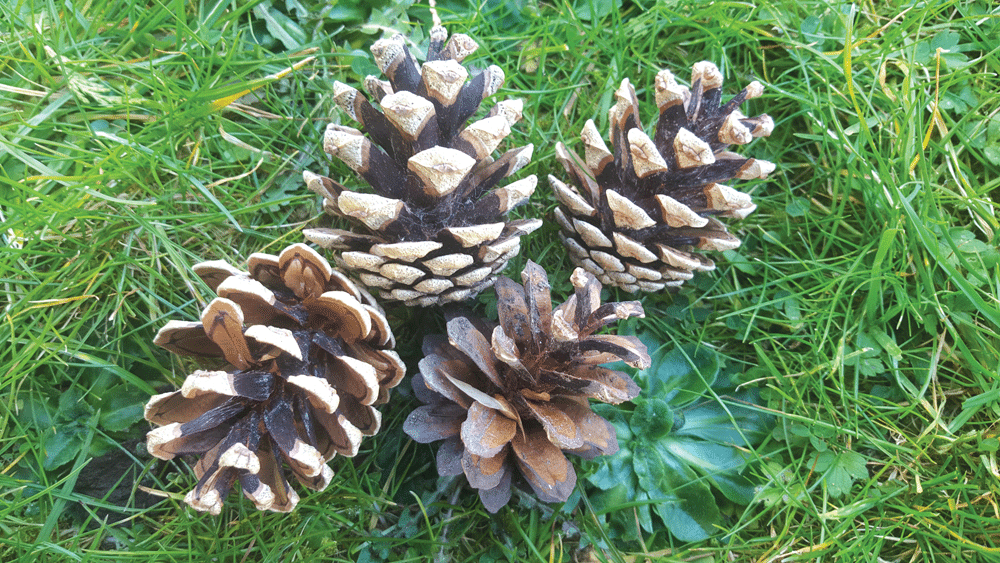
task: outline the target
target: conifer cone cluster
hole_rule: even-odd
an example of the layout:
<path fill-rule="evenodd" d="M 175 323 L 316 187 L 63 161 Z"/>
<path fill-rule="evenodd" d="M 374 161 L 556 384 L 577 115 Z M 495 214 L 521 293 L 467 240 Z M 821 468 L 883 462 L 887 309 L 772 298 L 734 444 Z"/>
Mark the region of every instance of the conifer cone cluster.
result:
<path fill-rule="evenodd" d="M 510 149 L 494 159 L 492 154 L 521 117 L 522 103 L 518 100 L 499 101 L 484 118 L 466 125 L 484 99 L 494 94 L 504 82 L 504 72 L 496 65 L 471 74 L 460 62 L 479 47 L 470 37 L 458 33 L 449 39 L 443 26 L 433 27 L 425 63 L 418 65 L 401 35 L 376 41 L 371 50 L 387 82 L 369 75 L 364 84 L 367 94 L 382 108 L 379 112 L 360 91 L 337 81 L 334 95 L 340 106 L 363 130 L 332 124 L 325 130 L 324 151 L 342 160 L 370 185 L 374 194 L 349 190 L 331 179 L 308 172 L 303 175 L 309 188 L 323 197 L 326 211 L 361 224 L 367 232 L 362 234 L 338 229 L 306 229 L 305 237 L 320 246 L 338 251 L 337 264 L 354 275 L 385 300 L 421 306 L 466 300 L 492 284 L 509 259 L 519 253 L 520 237 L 537 229 L 542 223 L 537 219 L 506 221 L 508 210 L 527 201 L 537 185 L 533 175 L 498 188 L 500 181 L 529 163 L 533 145 Z"/>
<path fill-rule="evenodd" d="M 568 185 L 551 176 L 550 181 L 560 205 L 556 212 L 561 237 L 575 263 L 597 276 L 600 281 L 630 291 L 659 291 L 668 286 L 676 286 L 693 277 L 693 271 L 714 269 L 714 262 L 692 250 L 718 251 L 736 248 L 740 243 L 717 217 L 743 218 L 755 209 L 750 196 L 722 183 L 734 179 L 765 178 L 776 167 L 770 162 L 743 157 L 726 149 L 732 144 L 747 144 L 754 138 L 770 135 L 774 123 L 766 113 L 749 119 L 738 110 L 743 101 L 760 96 L 764 88 L 756 80 L 723 105 L 722 101 L 722 75 L 713 63 L 701 62 L 694 64 L 690 89 L 678 84 L 671 72 L 663 70 L 655 78 L 655 95 L 659 113 L 652 139 L 644 132 L 638 116 L 638 101 L 629 79 L 624 79 L 609 114 L 611 150 L 606 147 L 592 120 L 587 122 L 581 135 L 586 153 L 583 161 L 560 143 L 555 152 L 576 185 Z"/>
<path fill-rule="evenodd" d="M 362 436 L 377 433 L 382 419 L 374 406 L 388 401 L 388 390 L 398 384 L 406 368 L 393 350 L 395 340 L 383 313 L 371 296 L 339 273 L 332 270 L 326 260 L 304 244 L 294 244 L 278 255 L 252 254 L 246 273 L 220 261 L 204 262 L 193 269 L 218 295 L 203 311 L 200 322 L 169 321 L 160 331 L 153 342 L 179 355 L 219 359 L 221 365 L 189 374 L 180 390 L 151 397 L 145 409 L 145 418 L 158 426 L 146 436 L 149 453 L 162 459 L 191 454 L 202 455 L 194 468 L 199 481 L 184 499 L 193 508 L 217 514 L 236 480 L 258 509 L 286 512 L 294 508 L 299 498 L 288 484 L 285 465 L 302 485 L 315 490 L 325 489 L 334 474 L 326 464 L 334 455 L 356 456 Z"/>
<path fill-rule="evenodd" d="M 564 502 L 575 488 L 576 474 L 565 453 L 572 453 L 589 459 L 618 451 L 615 429 L 590 409 L 588 398 L 616 404 L 636 397 L 640 389 L 626 374 L 600 365 L 619 360 L 638 367 L 648 367 L 650 359 L 643 344 L 636 337 L 592 334 L 603 326 L 633 316 L 644 316 L 638 301 L 600 304 L 601 283 L 579 267 L 571 277 L 576 293 L 560 306 L 552 308 L 548 281 L 543 268 L 529 261 L 522 275 L 523 286 L 503 276 L 497 279 L 499 326 L 463 316 L 455 316 L 447 322 L 447 336 L 428 336 L 424 342 L 424 357 L 413 380 L 414 393 L 425 404 L 410 414 L 404 424 L 404 431 L 421 444 L 444 440 L 437 453 L 437 469 L 442 476 L 464 474 L 490 512 L 496 512 L 509 502 L 515 467 L 543 502 Z"/>

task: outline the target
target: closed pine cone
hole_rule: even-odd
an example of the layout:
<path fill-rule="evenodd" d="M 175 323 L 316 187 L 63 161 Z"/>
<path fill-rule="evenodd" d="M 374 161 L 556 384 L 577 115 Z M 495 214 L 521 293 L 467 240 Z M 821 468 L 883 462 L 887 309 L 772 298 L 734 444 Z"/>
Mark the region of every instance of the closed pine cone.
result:
<path fill-rule="evenodd" d="M 374 406 L 388 400 L 388 390 L 398 384 L 406 369 L 394 351 L 394 337 L 381 310 L 370 296 L 331 268 L 324 258 L 303 244 L 294 244 L 277 255 L 251 254 L 248 274 L 217 260 L 196 265 L 193 270 L 220 295 L 204 309 L 200 322 L 169 321 L 159 332 L 153 342 L 177 354 L 225 360 L 221 368 L 196 371 L 187 377 L 180 390 L 155 396 L 146 405 L 145 418 L 160 426 L 149 432 L 146 443 L 151 454 L 162 459 L 191 454 L 202 455 L 194 468 L 199 481 L 184 499 L 192 508 L 217 514 L 236 480 L 258 509 L 286 512 L 294 508 L 299 498 L 286 480 L 285 463 L 299 482 L 311 489 L 324 490 L 334 474 L 326 464 L 334 455 L 356 456 L 362 436 L 377 433 L 382 418 Z"/>
<path fill-rule="evenodd" d="M 693 272 L 714 269 L 714 262 L 691 250 L 718 251 L 737 248 L 741 242 L 715 217 L 744 218 L 756 208 L 748 195 L 721 183 L 734 179 L 765 178 L 776 167 L 770 162 L 746 158 L 726 149 L 731 144 L 747 144 L 755 137 L 768 136 L 773 129 L 773 120 L 765 114 L 748 119 L 738 109 L 744 100 L 760 96 L 764 88 L 756 81 L 722 105 L 722 75 L 712 62 L 694 64 L 691 90 L 678 84 L 671 73 L 663 69 L 655 78 L 655 95 L 660 114 L 653 139 L 644 132 L 638 116 L 638 100 L 628 79 L 623 80 L 609 115 L 612 152 L 606 147 L 592 120 L 587 122 L 581 135 L 585 149 L 584 162 L 559 142 L 555 152 L 576 185 L 568 185 L 549 175 L 550 182 L 560 205 L 555 214 L 561 228 L 560 235 L 574 263 L 595 274 L 603 282 L 630 291 L 658 291 L 667 286 L 676 286 L 693 277 Z"/>
<path fill-rule="evenodd" d="M 499 326 L 457 315 L 447 322 L 447 336 L 428 336 L 424 342 L 424 357 L 413 380 L 414 393 L 425 404 L 409 414 L 403 430 L 421 444 L 444 440 L 437 453 L 437 469 L 442 476 L 464 474 L 490 512 L 496 512 L 509 502 L 515 467 L 543 502 L 564 502 L 575 488 L 576 474 L 565 453 L 572 453 L 590 459 L 598 455 L 615 453 L 618 447 L 614 428 L 590 409 L 588 398 L 616 404 L 636 397 L 640 389 L 626 374 L 600 365 L 619 360 L 637 367 L 647 367 L 651 361 L 643 345 L 633 336 L 593 335 L 597 329 L 621 319 L 644 315 L 638 301 L 600 304 L 601 283 L 579 267 L 571 277 L 576 294 L 553 311 L 547 277 L 541 267 L 529 261 L 522 274 L 523 286 L 503 276 L 497 279 Z"/>
<path fill-rule="evenodd" d="M 433 27 L 425 64 L 418 66 L 401 35 L 377 41 L 371 49 L 388 82 L 369 76 L 365 82 L 366 91 L 382 107 L 380 112 L 358 90 L 337 81 L 334 94 L 342 109 L 362 126 L 362 130 L 331 124 L 325 132 L 324 151 L 342 160 L 370 185 L 374 194 L 350 190 L 328 178 L 308 172 L 303 174 L 309 188 L 323 197 L 326 211 L 361 224 L 364 234 L 336 229 L 306 229 L 305 237 L 320 246 L 338 251 L 337 263 L 386 300 L 422 306 L 466 300 L 492 284 L 509 259 L 519 253 L 521 236 L 537 229 L 542 221 L 535 219 L 506 221 L 509 210 L 527 201 L 538 183 L 533 175 L 498 188 L 499 181 L 524 167 L 532 157 L 532 145 L 508 150 L 494 160 L 492 154 L 523 114 L 520 100 L 502 100 L 482 119 L 465 126 L 485 98 L 495 93 L 505 80 L 501 68 L 493 66 L 471 75 L 460 62 L 478 47 L 468 36 L 456 34 L 445 44 L 447 33 L 442 26 Z"/>

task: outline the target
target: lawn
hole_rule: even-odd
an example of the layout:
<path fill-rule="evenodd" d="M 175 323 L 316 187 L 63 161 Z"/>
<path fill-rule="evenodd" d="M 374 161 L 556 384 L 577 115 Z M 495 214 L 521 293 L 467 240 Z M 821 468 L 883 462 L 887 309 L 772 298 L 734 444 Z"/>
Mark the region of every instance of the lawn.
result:
<path fill-rule="evenodd" d="M 567 502 L 548 504 L 521 490 L 496 514 L 489 514 L 463 477 L 437 477 L 433 445 L 415 443 L 402 429 L 417 400 L 411 388 L 425 334 L 446 332 L 442 309 L 383 304 L 408 374 L 382 407 L 382 431 L 362 442 L 358 456 L 332 459 L 333 480 L 322 493 L 296 486 L 302 499 L 293 513 L 258 512 L 242 495 L 230 495 L 219 517 L 194 511 L 182 501 L 195 482 L 192 458 L 163 463 L 146 453 L 143 407 L 151 395 L 177 389 L 198 363 L 154 346 L 153 337 L 168 320 L 194 321 L 215 294 L 190 268 L 206 260 L 224 260 L 242 269 L 253 252 L 277 254 L 312 228 L 348 225 L 323 213 L 322 200 L 304 187 L 303 170 L 324 174 L 354 189 L 365 185 L 346 165 L 322 152 L 326 124 L 351 122 L 333 98 L 334 80 L 357 87 L 378 70 L 368 49 L 377 39 L 404 32 L 415 47 L 426 44 L 432 17 L 427 5 L 379 0 L 374 7 L 306 0 L 198 3 L 91 0 L 87 2 L 5 2 L 0 5 L 0 340 L 0 561 L 806 561 L 1000 561 L 1000 251 L 997 246 L 1000 158 L 1000 8 L 986 0 L 848 3 L 778 0 L 753 2 L 442 0 L 436 9 L 449 33 L 468 33 L 480 46 L 465 64 L 502 67 L 507 79 L 495 98 L 523 99 L 524 115 L 500 150 L 533 143 L 532 161 L 512 179 L 537 174 L 538 190 L 512 217 L 543 219 L 504 272 L 517 281 L 529 257 L 547 271 L 556 305 L 571 296 L 572 264 L 559 240 L 550 174 L 567 182 L 555 143 L 583 154 L 580 132 L 590 118 L 605 138 L 615 90 L 628 77 L 648 127 L 655 120 L 654 76 L 666 68 L 687 84 L 693 63 L 709 60 L 722 71 L 724 101 L 756 79 L 765 91 L 743 105 L 744 114 L 772 116 L 775 131 L 737 151 L 778 165 L 768 179 L 735 182 L 758 206 L 749 217 L 724 221 L 742 245 L 711 255 L 717 266 L 671 291 L 631 294 L 606 287 L 603 302 L 640 299 L 646 318 L 613 324 L 611 332 L 641 334 L 654 358 L 652 369 L 632 373 L 645 389 L 633 404 L 594 407 L 616 425 L 623 451 L 612 459 L 574 460 L 579 483 Z M 708 421 L 705 431 L 739 461 L 739 474 L 715 470 L 658 420 Z M 490 288 L 470 304 L 478 315 L 496 319 L 498 300 Z M 677 463 L 685 482 L 669 481 L 654 459 Z M 680 447 L 657 458 L 660 443 Z"/>

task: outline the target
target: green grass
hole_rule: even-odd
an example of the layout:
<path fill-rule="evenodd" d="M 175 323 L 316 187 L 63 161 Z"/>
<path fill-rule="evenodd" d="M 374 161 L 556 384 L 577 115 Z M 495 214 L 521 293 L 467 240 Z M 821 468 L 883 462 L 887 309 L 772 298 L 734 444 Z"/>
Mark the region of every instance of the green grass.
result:
<path fill-rule="evenodd" d="M 337 476 L 326 492 L 306 494 L 294 515 L 260 514 L 233 496 L 220 518 L 192 512 L 180 500 L 193 481 L 187 468 L 155 466 L 130 440 L 142 437 L 141 404 L 156 389 L 178 385 L 191 367 L 151 345 L 152 336 L 168 319 L 194 319 L 211 294 L 189 267 L 212 258 L 239 264 L 253 251 L 275 251 L 302 238 L 298 230 L 327 221 L 300 181 L 303 168 L 356 182 L 344 165 L 330 163 L 320 148 L 323 127 L 342 118 L 331 97 L 333 79 L 356 85 L 372 67 L 366 48 L 388 28 L 426 33 L 430 19 L 426 6 L 371 11 L 317 2 L 202 3 L 95 0 L 87 3 L 5 2 L 0 11 L 0 289 L 4 296 L 0 335 L 0 561 L 310 561 L 573 561 L 581 545 L 598 544 L 597 560 L 836 561 L 1000 561 L 1000 429 L 1000 280 L 996 189 L 1000 184 L 1000 11 L 988 1 L 843 3 L 782 0 L 704 4 L 632 2 L 609 12 L 610 2 L 581 2 L 440 2 L 438 9 L 450 32 L 468 32 L 482 45 L 474 61 L 503 67 L 508 80 L 500 95 L 524 98 L 526 115 L 509 142 L 535 144 L 533 163 L 520 174 L 565 175 L 553 157 L 556 140 L 579 150 L 579 130 L 589 117 L 605 132 L 612 92 L 626 76 L 636 87 L 647 126 L 655 112 L 650 85 L 661 67 L 687 80 L 691 63 L 707 58 L 721 67 L 730 96 L 756 77 L 768 90 L 744 110 L 774 116 L 776 132 L 742 151 L 779 164 L 771 179 L 748 186 L 759 210 L 732 228 L 745 242 L 677 293 L 641 296 L 648 317 L 665 341 L 711 345 L 762 389 L 776 429 L 754 452 L 760 499 L 749 507 L 732 507 L 726 534 L 689 545 L 665 538 L 646 546 L 609 541 L 583 502 L 569 512 L 518 497 L 495 517 L 487 514 L 467 487 L 436 479 L 429 447 L 412 443 L 400 430 L 413 399 L 405 381 L 384 411 L 383 432 L 363 443 L 361 456 L 331 462 Z M 96 455 L 117 451 L 148 468 L 141 485 L 171 495 L 151 508 L 125 502 L 129 526 L 108 524 L 104 492 L 80 492 Z M 527 256 L 544 265 L 561 299 L 571 270 L 551 223 L 530 237 L 507 273 L 516 275 Z M 440 312 L 396 309 L 388 311 L 411 374 L 419 357 L 420 325 L 441 326 Z M 311 56 L 302 68 L 225 108 L 212 104 Z M 550 219 L 555 202 L 545 181 L 520 215 Z"/>

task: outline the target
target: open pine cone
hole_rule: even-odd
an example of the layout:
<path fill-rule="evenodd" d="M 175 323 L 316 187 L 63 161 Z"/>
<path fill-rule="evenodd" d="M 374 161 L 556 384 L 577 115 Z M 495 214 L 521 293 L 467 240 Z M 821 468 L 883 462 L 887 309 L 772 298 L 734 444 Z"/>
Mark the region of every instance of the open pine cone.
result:
<path fill-rule="evenodd" d="M 618 448 L 614 427 L 590 409 L 588 398 L 616 404 L 636 397 L 640 388 L 624 373 L 599 365 L 619 360 L 638 367 L 647 367 L 651 361 L 644 346 L 635 336 L 593 335 L 597 329 L 621 319 L 644 315 L 641 305 L 634 301 L 600 305 L 601 283 L 579 267 L 570 278 L 577 291 L 563 304 L 553 310 L 546 273 L 530 260 L 522 275 L 523 287 L 505 276 L 497 279 L 499 326 L 487 326 L 484 322 L 456 315 L 447 322 L 448 336 L 427 336 L 423 346 L 425 355 L 413 380 L 414 393 L 425 405 L 414 410 L 404 423 L 404 431 L 421 444 L 444 439 L 437 453 L 437 469 L 442 476 L 464 473 L 489 512 L 496 512 L 510 500 L 512 475 L 516 466 L 542 502 L 564 502 L 575 488 L 576 474 L 564 451 L 590 459 L 598 455 L 614 453 Z"/>
<path fill-rule="evenodd" d="M 159 332 L 153 342 L 175 353 L 225 360 L 222 368 L 196 371 L 187 377 L 181 390 L 153 396 L 144 409 L 146 419 L 161 426 L 147 433 L 148 452 L 162 460 L 188 454 L 203 455 L 194 468 L 199 482 L 184 500 L 195 509 L 218 514 L 235 481 L 239 479 L 244 493 L 259 509 L 286 512 L 294 508 L 299 498 L 286 481 L 284 463 L 305 487 L 324 490 L 334 475 L 326 464 L 334 455 L 356 456 L 362 436 L 377 433 L 382 418 L 374 406 L 388 400 L 388 390 L 398 384 L 406 369 L 394 351 L 394 337 L 381 310 L 369 294 L 335 271 L 315 251 L 300 243 L 284 249 L 280 255 L 252 254 L 247 274 L 217 260 L 196 265 L 193 270 L 220 295 L 205 308 L 200 322 L 169 321 Z"/>
<path fill-rule="evenodd" d="M 471 75 L 460 62 L 479 46 L 466 35 L 456 34 L 445 44 L 447 33 L 442 26 L 433 27 L 425 64 L 418 66 L 401 35 L 377 41 L 371 50 L 388 83 L 369 76 L 364 83 L 368 94 L 382 107 L 380 112 L 357 90 L 337 81 L 334 95 L 340 107 L 362 126 L 363 130 L 332 124 L 325 131 L 324 151 L 341 159 L 371 185 L 375 193 L 354 192 L 330 179 L 306 171 L 303 176 L 309 188 L 323 197 L 326 211 L 362 223 L 368 235 L 335 229 L 310 229 L 303 232 L 308 240 L 341 253 L 334 259 L 384 299 L 422 306 L 466 300 L 492 284 L 509 259 L 519 253 L 521 237 L 542 225 L 538 219 L 506 221 L 508 210 L 527 201 L 537 185 L 533 175 L 497 189 L 498 182 L 527 165 L 534 148 L 530 145 L 509 150 L 494 160 L 492 154 L 523 114 L 520 100 L 502 100 L 482 119 L 465 126 L 485 98 L 495 93 L 504 81 L 503 71 L 494 65 Z"/>
<path fill-rule="evenodd" d="M 770 135 L 774 122 L 766 114 L 747 119 L 738 109 L 744 100 L 760 96 L 764 87 L 756 81 L 722 105 L 722 76 L 717 67 L 708 61 L 694 64 L 691 89 L 678 85 L 670 71 L 662 70 L 655 79 L 656 100 L 660 113 L 652 140 L 644 131 L 638 117 L 638 103 L 633 86 L 625 78 L 616 94 L 616 103 L 609 111 L 611 152 L 603 142 L 593 122 L 588 120 L 581 135 L 585 148 L 585 163 L 560 143 L 556 147 L 557 157 L 581 189 L 548 176 L 560 205 L 555 214 L 561 228 L 560 236 L 569 250 L 573 262 L 596 275 L 603 282 L 630 291 L 658 291 L 667 286 L 676 286 L 693 277 L 693 271 L 714 269 L 714 262 L 691 250 L 718 251 L 736 248 L 740 243 L 716 217 L 743 218 L 756 209 L 749 196 L 721 183 L 733 179 L 765 178 L 776 167 L 770 162 L 743 157 L 726 149 L 731 144 L 748 144 L 753 138 Z"/>

